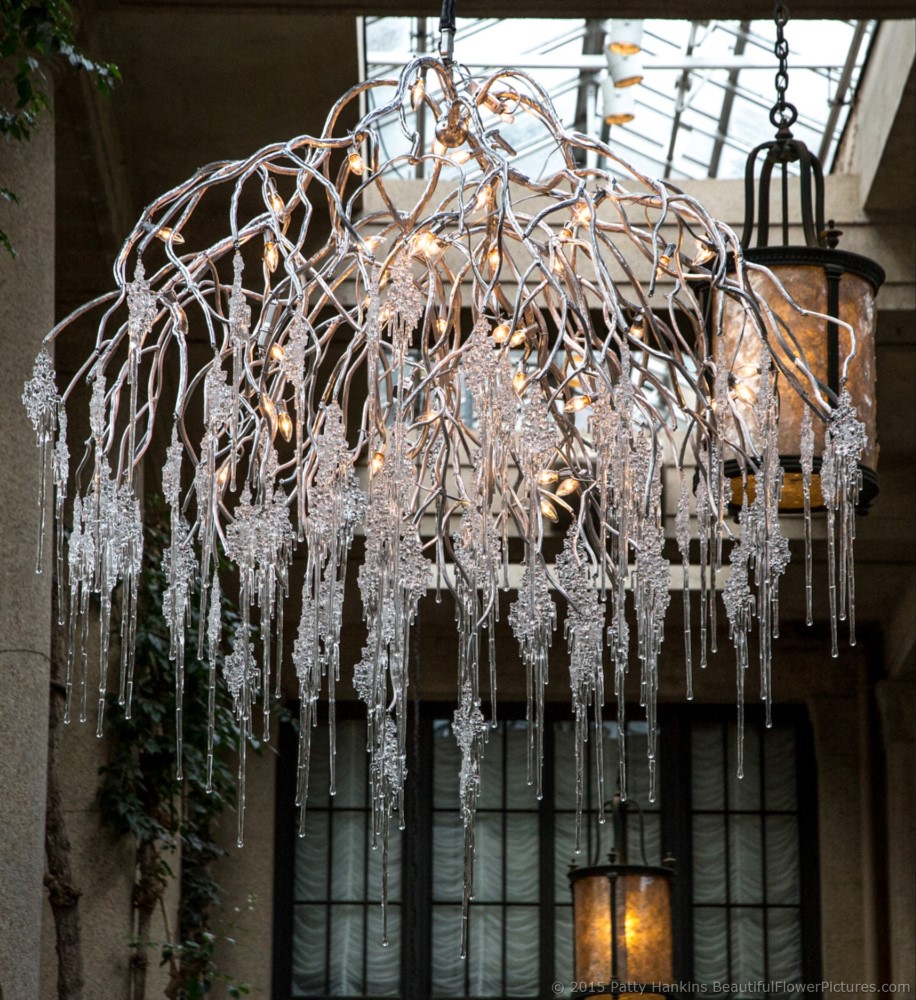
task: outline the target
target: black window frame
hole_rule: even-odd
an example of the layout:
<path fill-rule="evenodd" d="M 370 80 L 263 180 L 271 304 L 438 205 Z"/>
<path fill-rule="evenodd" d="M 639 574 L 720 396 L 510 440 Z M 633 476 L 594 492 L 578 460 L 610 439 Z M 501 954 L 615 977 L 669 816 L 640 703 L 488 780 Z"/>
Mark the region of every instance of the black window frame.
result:
<path fill-rule="evenodd" d="M 405 883 L 401 896 L 401 996 L 406 1000 L 426 1000 L 431 994 L 433 771 L 423 763 L 433 760 L 433 720 L 450 719 L 455 705 L 445 702 L 412 702 L 408 721 L 406 823 L 403 839 L 402 870 Z M 675 858 L 677 876 L 672 880 L 675 982 L 693 983 L 693 875 L 691 777 L 691 734 L 694 723 L 729 723 L 735 716 L 734 706 L 663 704 L 658 707 L 660 828 L 662 855 Z M 801 705 L 773 706 L 774 720 L 792 725 L 795 733 L 799 844 L 799 900 L 803 977 L 806 984 L 822 981 L 818 847 L 817 782 L 813 735 L 807 712 Z M 297 822 L 295 800 L 297 736 L 291 724 L 285 722 L 280 728 L 276 800 L 272 999 L 285 1000 L 292 998 L 294 906 L 293 901 Z M 539 858 L 542 886 L 553 886 L 555 877 L 554 768 L 545 765 L 543 801 L 539 804 Z M 555 977 L 554 892 L 543 892 L 539 904 L 539 996 L 550 996 Z M 548 702 L 544 752 L 546 762 L 553 760 L 554 722 L 571 720 L 569 705 Z M 338 718 L 361 719 L 365 709 L 357 702 L 337 702 Z M 763 741 L 766 737 L 762 707 L 752 705 L 746 707 L 746 720 L 758 726 Z M 500 705 L 501 718 L 524 718 L 524 705 Z M 638 719 L 643 716 L 635 706 L 627 718 Z M 290 716 L 297 716 L 298 703 L 288 705 Z"/>

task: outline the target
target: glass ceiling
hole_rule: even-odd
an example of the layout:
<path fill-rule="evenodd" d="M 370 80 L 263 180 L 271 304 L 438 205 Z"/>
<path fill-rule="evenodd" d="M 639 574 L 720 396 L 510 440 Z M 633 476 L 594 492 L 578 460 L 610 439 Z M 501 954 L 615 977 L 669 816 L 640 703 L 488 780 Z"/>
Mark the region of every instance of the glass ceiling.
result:
<path fill-rule="evenodd" d="M 747 152 L 774 135 L 768 116 L 775 97 L 775 25 L 770 21 L 695 21 L 646 19 L 643 38 L 644 80 L 633 89 L 637 105 L 632 123 L 610 128 L 610 139 L 619 156 L 648 176 L 669 178 L 742 177 Z M 507 65 L 528 70 L 549 90 L 559 114 L 568 125 L 593 134 L 609 134 L 602 117 L 600 82 L 605 75 L 604 22 L 580 19 L 458 19 L 455 60 L 469 66 L 475 75 Z M 826 172 L 831 167 L 876 23 L 872 21 L 798 21 L 791 21 L 785 29 L 790 48 L 788 98 L 799 110 L 793 133 L 821 158 Z M 366 78 L 389 77 L 417 51 L 438 51 L 438 18 L 372 17 L 364 19 Z M 515 166 L 532 176 L 542 175 L 547 166 L 541 137 L 534 135 L 520 146 Z"/>

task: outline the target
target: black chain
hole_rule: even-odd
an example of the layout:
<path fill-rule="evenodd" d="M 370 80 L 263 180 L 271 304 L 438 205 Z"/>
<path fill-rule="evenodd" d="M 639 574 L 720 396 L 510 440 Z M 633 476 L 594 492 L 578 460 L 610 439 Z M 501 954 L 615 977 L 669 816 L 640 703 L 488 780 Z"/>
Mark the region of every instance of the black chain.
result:
<path fill-rule="evenodd" d="M 794 105 L 786 101 L 785 95 L 788 85 L 788 68 L 787 64 L 789 49 L 784 33 L 784 28 L 788 20 L 789 14 L 787 4 L 777 0 L 774 7 L 774 19 L 776 26 L 776 42 L 773 51 L 780 63 L 775 78 L 777 99 L 769 114 L 770 121 L 778 130 L 787 132 L 796 121 L 798 112 Z"/>

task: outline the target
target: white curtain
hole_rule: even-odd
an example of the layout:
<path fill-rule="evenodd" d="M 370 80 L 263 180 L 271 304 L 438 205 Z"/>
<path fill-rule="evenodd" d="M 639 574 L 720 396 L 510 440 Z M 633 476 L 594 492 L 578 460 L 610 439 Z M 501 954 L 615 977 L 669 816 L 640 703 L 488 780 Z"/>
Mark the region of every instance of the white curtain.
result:
<path fill-rule="evenodd" d="M 736 778 L 736 734 L 734 725 L 695 724 L 692 731 L 693 876 L 694 921 L 694 971 L 697 982 L 801 981 L 802 973 L 799 897 L 799 839 L 795 772 L 796 762 L 794 731 L 788 727 L 773 727 L 762 739 L 767 768 L 761 784 L 759 727 L 748 725 L 744 745 L 744 779 Z M 731 968 L 727 965 L 730 946 Z"/>

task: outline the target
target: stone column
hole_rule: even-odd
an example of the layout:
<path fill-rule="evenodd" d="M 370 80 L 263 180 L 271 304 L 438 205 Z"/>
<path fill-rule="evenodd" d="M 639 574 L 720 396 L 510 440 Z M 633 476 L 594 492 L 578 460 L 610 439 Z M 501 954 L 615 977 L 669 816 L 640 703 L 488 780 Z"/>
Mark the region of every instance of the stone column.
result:
<path fill-rule="evenodd" d="M 0 184 L 16 193 L 20 203 L 11 205 L 0 199 L 0 225 L 19 252 L 15 262 L 0 248 L 0 471 L 0 684 L 0 984 L 2 1000 L 32 1000 L 39 996 L 40 943 L 43 889 L 51 602 L 51 559 L 45 557 L 42 575 L 36 575 L 39 464 L 33 429 L 20 402 L 23 383 L 29 376 L 43 336 L 54 322 L 54 138 L 52 117 L 46 113 L 29 143 L 3 142 Z"/>
<path fill-rule="evenodd" d="M 913 795 L 916 783 L 916 683 L 908 680 L 883 680 L 876 685 L 876 694 L 881 716 L 886 773 L 888 894 L 890 933 L 891 981 L 916 986 L 916 898 L 913 893 L 916 880 L 916 800 Z"/>
<path fill-rule="evenodd" d="M 808 700 L 814 735 L 817 766 L 823 980 L 860 983 L 872 980 L 865 872 L 866 840 L 862 822 L 862 803 L 867 794 L 867 783 L 863 780 L 860 736 L 864 722 L 860 709 L 860 698 L 819 695 Z"/>

